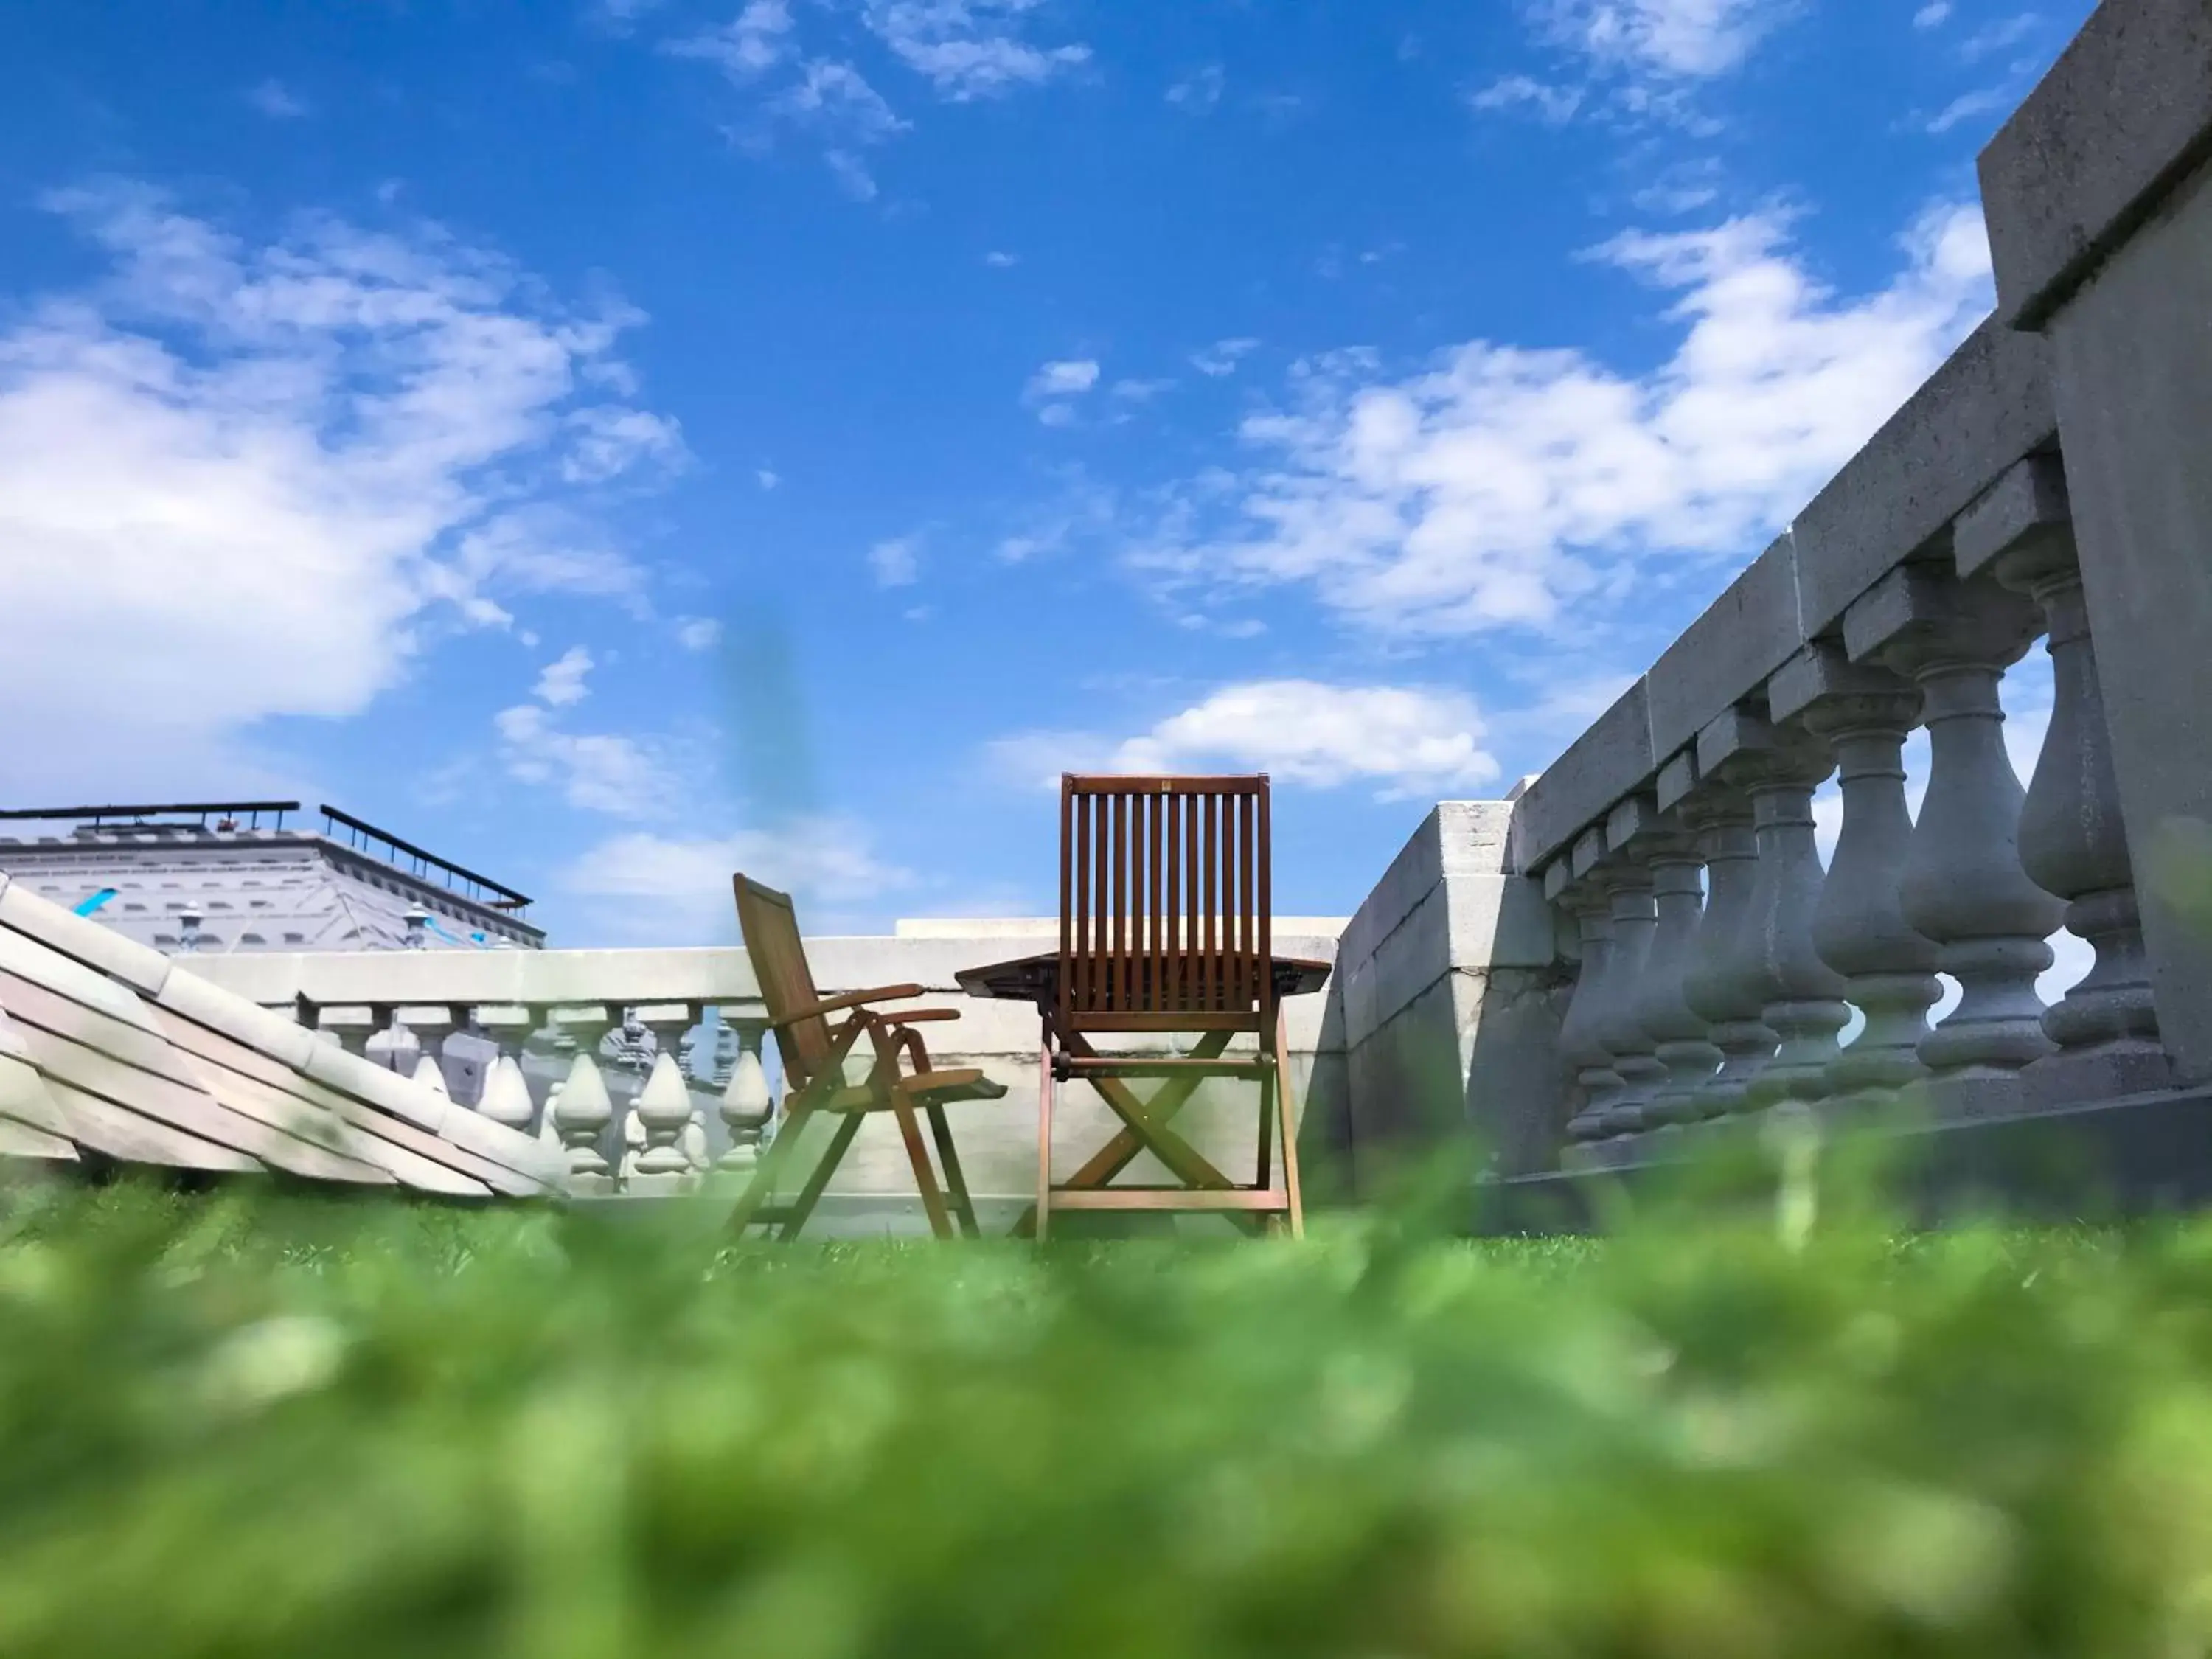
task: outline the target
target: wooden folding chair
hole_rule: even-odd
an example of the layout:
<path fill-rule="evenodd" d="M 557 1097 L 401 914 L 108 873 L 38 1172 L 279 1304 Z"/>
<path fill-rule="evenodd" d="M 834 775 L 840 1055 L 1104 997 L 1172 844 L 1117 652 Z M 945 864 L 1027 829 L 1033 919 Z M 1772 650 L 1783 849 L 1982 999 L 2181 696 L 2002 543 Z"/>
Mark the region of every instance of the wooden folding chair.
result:
<path fill-rule="evenodd" d="M 811 977 L 790 897 L 738 874 L 732 878 L 744 939 L 769 1015 L 787 1081 L 782 1121 L 730 1219 L 732 1231 L 741 1233 L 751 1224 L 780 1225 L 783 1241 L 797 1237 L 869 1113 L 889 1111 L 896 1120 L 933 1232 L 941 1239 L 955 1234 L 923 1144 L 917 1115 L 927 1117 L 961 1231 L 972 1238 L 980 1232 L 944 1109 L 949 1103 L 1002 1098 L 1007 1091 L 975 1068 L 933 1069 L 917 1025 L 958 1018 L 953 1009 L 874 1010 L 867 1005 L 919 997 L 924 988 L 906 983 L 822 998 Z M 839 1120 L 823 1155 L 791 1203 L 769 1202 L 796 1153 L 803 1128 L 818 1114 Z M 870 1039 L 874 1058 L 863 1082 L 848 1081 L 846 1059 L 863 1035 Z M 847 1017 L 833 1028 L 828 1016 L 842 1012 Z M 901 1073 L 902 1054 L 913 1069 Z"/>
<path fill-rule="evenodd" d="M 1055 1001 L 1046 1010 L 1040 1066 L 1040 1145 L 1035 1233 L 1045 1238 L 1053 1211 L 1207 1211 L 1268 1226 L 1285 1218 L 1293 1236 L 1303 1232 L 1291 1078 L 1272 949 L 1269 786 L 1267 777 L 1114 777 L 1063 775 L 1060 941 Z M 1261 1088 L 1255 1184 L 1241 1188 L 1175 1132 L 1170 1122 L 1208 1076 L 1251 1079 Z M 1056 1085 L 1073 1079 L 1091 1083 L 1124 1127 L 1111 1142 L 1062 1185 L 1051 1180 L 1052 1121 Z M 1091 1034 L 1199 1034 L 1188 1055 L 1101 1055 L 1091 1042 Z M 1176 1186 L 1112 1186 L 1113 1178 L 1148 1150 L 1177 1178 Z M 1252 1056 L 1226 1057 L 1232 1037 L 1249 1033 L 1257 1040 Z M 1135 1077 L 1163 1079 L 1150 1098 L 1140 1098 L 1127 1085 Z M 1272 1139 L 1279 1134 L 1282 1177 L 1276 1183 Z"/>

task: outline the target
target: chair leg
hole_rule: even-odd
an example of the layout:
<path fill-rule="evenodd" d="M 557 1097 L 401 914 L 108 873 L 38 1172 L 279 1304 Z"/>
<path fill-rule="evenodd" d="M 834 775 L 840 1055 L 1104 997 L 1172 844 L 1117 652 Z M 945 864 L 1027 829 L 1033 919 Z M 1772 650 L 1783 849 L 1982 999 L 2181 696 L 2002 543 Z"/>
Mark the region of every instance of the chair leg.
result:
<path fill-rule="evenodd" d="M 1040 1071 L 1037 1190 L 1035 1214 L 1035 1237 L 1042 1244 L 1048 1235 L 1051 1184 L 1052 1128 L 1054 1082 L 1050 1047 L 1041 1048 Z"/>
<path fill-rule="evenodd" d="M 943 1241 L 955 1236 L 939 1185 L 928 1158 L 912 1104 L 908 1097 L 895 1091 L 893 1112 L 907 1151 L 925 1211 L 933 1236 Z"/>
<path fill-rule="evenodd" d="M 1276 1108 L 1279 1121 L 1285 1185 L 1291 1235 L 1295 1239 L 1304 1238 L 1303 1209 L 1297 1143 L 1296 1102 L 1291 1072 L 1285 1021 L 1279 1005 L 1276 1035 Z"/>
<path fill-rule="evenodd" d="M 775 1183 L 795 1153 L 798 1133 L 813 1115 L 803 1107 L 787 1115 L 743 1191 L 727 1224 L 730 1232 L 741 1237 L 763 1205 L 773 1195 Z"/>
<path fill-rule="evenodd" d="M 797 1199 L 779 1238 L 787 1243 L 796 1239 L 859 1130 L 861 1120 L 858 1115 L 848 1115 L 836 1128 L 831 1142 Z"/>
<path fill-rule="evenodd" d="M 1273 1170 L 1273 1132 L 1274 1126 L 1274 1098 L 1271 1091 L 1272 1079 L 1262 1077 L 1258 1127 L 1255 1186 L 1261 1189 L 1271 1189 Z"/>
<path fill-rule="evenodd" d="M 931 1103 L 925 1109 L 953 1206 L 963 1234 L 970 1239 L 981 1237 L 979 1228 L 944 1107 L 941 1103 Z"/>

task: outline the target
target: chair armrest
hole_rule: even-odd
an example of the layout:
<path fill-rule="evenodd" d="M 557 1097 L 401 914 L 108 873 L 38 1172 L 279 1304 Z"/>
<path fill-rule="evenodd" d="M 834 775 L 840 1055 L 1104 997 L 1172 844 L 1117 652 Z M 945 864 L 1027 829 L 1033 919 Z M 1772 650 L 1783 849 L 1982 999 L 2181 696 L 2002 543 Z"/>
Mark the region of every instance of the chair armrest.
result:
<path fill-rule="evenodd" d="M 903 1000 L 921 995 L 925 989 L 921 985 L 908 983 L 852 992 L 817 1000 L 770 1023 L 769 1029 L 778 1030 L 808 1019 L 872 1002 Z"/>
<path fill-rule="evenodd" d="M 887 1024 L 897 1025 L 909 1025 L 925 1023 L 952 1021 L 961 1018 L 961 1010 L 944 1008 L 928 1008 L 911 1010 L 871 1010 L 870 1017 Z"/>

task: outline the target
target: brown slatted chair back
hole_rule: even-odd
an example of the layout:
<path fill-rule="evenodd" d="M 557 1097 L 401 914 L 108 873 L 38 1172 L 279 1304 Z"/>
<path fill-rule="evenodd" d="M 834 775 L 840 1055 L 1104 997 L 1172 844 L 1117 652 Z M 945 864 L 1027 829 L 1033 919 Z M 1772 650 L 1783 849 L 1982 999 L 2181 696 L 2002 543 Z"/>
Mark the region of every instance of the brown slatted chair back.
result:
<path fill-rule="evenodd" d="M 1063 775 L 1058 1017 L 1064 1030 L 1142 1031 L 1253 1030 L 1272 1049 L 1275 1000 L 1272 974 L 1269 787 L 1267 775 L 1193 777 Z"/>
<path fill-rule="evenodd" d="M 733 880 L 742 936 L 763 1002 L 772 1021 L 781 1022 L 821 1000 L 806 960 L 791 896 L 738 874 Z M 818 1014 L 778 1027 L 777 1051 L 791 1087 L 804 1088 L 828 1060 L 833 1047 L 826 1018 Z"/>

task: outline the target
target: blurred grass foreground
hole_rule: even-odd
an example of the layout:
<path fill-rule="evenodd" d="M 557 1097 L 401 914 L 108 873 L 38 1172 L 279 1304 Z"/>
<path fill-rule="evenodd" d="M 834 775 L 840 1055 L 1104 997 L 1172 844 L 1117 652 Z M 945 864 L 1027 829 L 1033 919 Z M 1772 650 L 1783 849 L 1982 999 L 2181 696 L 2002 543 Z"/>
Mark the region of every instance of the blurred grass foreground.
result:
<path fill-rule="evenodd" d="M 1604 1244 L 1449 1243 L 1398 1224 L 1339 1222 L 1305 1243 L 726 1247 L 696 1223 L 30 1186 L 0 1196 L 0 1656 L 762 1656 L 763 1659 L 1242 1655 L 2182 1656 L 2212 1644 L 2212 1231 L 2181 1225 L 2092 1232 L 1974 1231 L 1911 1240 L 1869 1218 L 1777 1227 L 1773 1214 L 1632 1227 Z"/>

